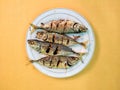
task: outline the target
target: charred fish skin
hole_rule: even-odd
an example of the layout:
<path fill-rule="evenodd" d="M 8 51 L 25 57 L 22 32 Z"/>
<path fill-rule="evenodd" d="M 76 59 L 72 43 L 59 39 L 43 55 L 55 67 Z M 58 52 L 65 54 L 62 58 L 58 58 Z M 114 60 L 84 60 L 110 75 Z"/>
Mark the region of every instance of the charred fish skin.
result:
<path fill-rule="evenodd" d="M 37 62 L 37 63 L 48 68 L 54 68 L 57 69 L 55 68 L 60 69 L 67 69 L 73 66 L 77 63 L 79 62 L 77 61 L 81 60 L 77 57 L 71 56 L 47 56 L 40 59 L 36 60 L 31 60 L 32 64 L 33 62 Z"/>
<path fill-rule="evenodd" d="M 74 54 L 79 55 L 79 53 L 74 52 L 72 49 L 66 46 L 58 44 L 46 42 L 40 41 L 35 39 L 32 39 L 28 40 L 28 44 L 31 45 L 29 46 L 38 52 L 48 55 L 67 55 Z"/>
<path fill-rule="evenodd" d="M 36 34 L 36 38 L 41 40 L 44 41 L 45 41 L 53 43 L 61 44 L 67 46 L 76 45 L 74 44 L 79 44 L 83 46 L 87 46 L 85 44 L 87 43 L 83 42 L 77 42 L 76 40 L 77 38 L 74 39 L 66 35 L 63 35 L 55 33 L 51 33 L 42 31 L 38 31 Z M 78 37 L 78 36 L 77 35 L 77 37 Z"/>
<path fill-rule="evenodd" d="M 84 25 L 74 21 L 62 19 L 58 19 L 60 20 L 53 20 L 49 22 L 44 24 L 45 23 L 41 23 L 41 25 L 40 26 L 36 26 L 33 24 L 30 25 L 35 29 L 32 30 L 39 29 L 43 29 L 49 32 L 53 32 L 61 34 L 74 33 L 86 32 L 88 29 L 88 28 L 84 26 Z"/>
<path fill-rule="evenodd" d="M 66 35 L 64 35 L 56 33 L 52 33 L 41 31 L 42 32 L 38 31 L 36 34 L 36 38 L 41 40 L 44 41 L 50 42 L 53 43 L 61 44 L 67 46 L 71 46 L 77 44 L 79 44 L 86 48 L 86 46 L 88 42 L 89 41 L 85 41 L 81 42 L 75 41 L 79 38 L 81 37 L 79 36 L 73 36 L 73 38 Z"/>

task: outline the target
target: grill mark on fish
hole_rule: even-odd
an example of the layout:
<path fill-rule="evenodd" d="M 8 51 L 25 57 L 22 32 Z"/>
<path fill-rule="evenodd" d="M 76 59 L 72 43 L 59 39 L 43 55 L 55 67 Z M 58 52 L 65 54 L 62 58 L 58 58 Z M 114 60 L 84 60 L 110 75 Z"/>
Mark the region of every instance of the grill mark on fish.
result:
<path fill-rule="evenodd" d="M 57 30 L 59 26 L 59 22 L 57 22 L 56 29 Z"/>
<path fill-rule="evenodd" d="M 49 53 L 51 46 L 51 44 L 50 44 L 47 49 L 46 52 L 47 53 Z"/>
<path fill-rule="evenodd" d="M 64 25 L 63 32 L 64 32 L 66 28 L 67 22 L 65 22 Z"/>
<path fill-rule="evenodd" d="M 64 39 L 63 41 L 64 38 L 63 35 L 62 38 L 61 36 L 62 40 L 61 44 L 63 44 Z"/>
<path fill-rule="evenodd" d="M 58 46 L 57 46 L 53 54 L 56 55 L 58 52 Z"/>
<path fill-rule="evenodd" d="M 54 44 L 55 40 L 55 34 L 53 34 L 52 41 Z"/>
<path fill-rule="evenodd" d="M 52 58 L 50 58 L 50 67 L 52 63 Z"/>
<path fill-rule="evenodd" d="M 52 31 L 54 26 L 53 23 L 55 22 L 51 22 L 52 26 L 51 25 L 51 29 Z"/>
<path fill-rule="evenodd" d="M 69 39 L 67 39 L 67 43 L 65 44 L 69 44 Z"/>
<path fill-rule="evenodd" d="M 58 68 L 60 61 L 61 63 L 60 58 L 60 56 L 58 59 L 57 66 Z"/>
<path fill-rule="evenodd" d="M 66 21 L 64 32 L 65 30 L 66 32 L 67 28 L 68 21 Z"/>
<path fill-rule="evenodd" d="M 60 28 L 59 27 L 60 23 L 64 20 L 59 20 L 61 21 L 58 21 L 56 26 L 56 30 Z"/>
<path fill-rule="evenodd" d="M 67 64 L 70 68 L 72 66 L 72 64 L 71 66 L 67 60 Z"/>
<path fill-rule="evenodd" d="M 51 21 L 51 23 L 50 28 L 51 30 L 53 25 Z"/>
<path fill-rule="evenodd" d="M 67 64 L 69 67 L 73 66 L 69 64 L 68 59 L 69 58 L 65 58 L 67 59 Z"/>

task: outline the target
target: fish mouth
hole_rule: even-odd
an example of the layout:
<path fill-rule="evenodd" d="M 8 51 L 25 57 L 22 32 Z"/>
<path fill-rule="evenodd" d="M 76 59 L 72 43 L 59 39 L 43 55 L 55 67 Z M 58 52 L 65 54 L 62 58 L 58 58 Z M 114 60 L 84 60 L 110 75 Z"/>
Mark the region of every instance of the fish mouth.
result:
<path fill-rule="evenodd" d="M 86 27 L 85 27 L 81 28 L 82 33 L 83 32 L 85 32 L 89 29 Z"/>
<path fill-rule="evenodd" d="M 33 44 L 33 40 L 27 40 L 28 44 L 32 45 Z"/>
<path fill-rule="evenodd" d="M 82 32 L 86 32 L 88 29 L 86 26 L 82 25 L 79 27 Z"/>
<path fill-rule="evenodd" d="M 31 45 L 36 44 L 34 43 L 40 41 L 35 39 L 30 39 L 26 41 L 29 42 L 27 43 Z"/>

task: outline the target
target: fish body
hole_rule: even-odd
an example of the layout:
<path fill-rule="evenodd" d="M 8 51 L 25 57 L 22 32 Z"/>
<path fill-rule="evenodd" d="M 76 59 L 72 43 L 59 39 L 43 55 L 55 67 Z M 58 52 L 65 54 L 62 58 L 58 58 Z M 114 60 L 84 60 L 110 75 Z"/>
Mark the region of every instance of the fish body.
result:
<path fill-rule="evenodd" d="M 53 32 L 63 34 L 69 33 L 73 33 L 86 32 L 87 31 L 87 27 L 84 26 L 84 25 L 77 22 L 70 20 L 61 19 L 57 20 L 53 20 L 47 23 L 41 23 L 41 25 L 40 26 L 36 26 L 33 24 L 30 25 L 34 28 L 32 31 L 32 32 L 36 29 L 43 29 L 49 32 Z"/>
<path fill-rule="evenodd" d="M 40 40 L 49 42 L 54 43 L 61 44 L 67 46 L 71 46 L 72 45 L 79 44 L 85 46 L 86 46 L 86 42 L 77 42 L 76 39 L 74 39 L 66 35 L 59 34 L 55 33 L 51 33 L 42 31 L 40 32 L 39 30 L 36 34 L 36 38 L 40 39 Z"/>
<path fill-rule="evenodd" d="M 36 60 L 33 60 L 29 61 L 33 63 L 34 62 L 40 63 L 39 64 L 49 68 L 53 68 L 66 69 L 71 67 L 75 65 L 80 59 L 80 58 L 72 56 L 46 56 L 48 57 L 44 57 L 40 59 Z"/>
<path fill-rule="evenodd" d="M 28 39 L 28 43 L 30 46 L 32 48 L 38 52 L 43 54 L 50 55 L 69 55 L 74 54 L 79 55 L 79 53 L 74 52 L 72 49 L 66 46 L 54 43 L 45 42 L 34 39 L 30 39 L 29 41 Z"/>

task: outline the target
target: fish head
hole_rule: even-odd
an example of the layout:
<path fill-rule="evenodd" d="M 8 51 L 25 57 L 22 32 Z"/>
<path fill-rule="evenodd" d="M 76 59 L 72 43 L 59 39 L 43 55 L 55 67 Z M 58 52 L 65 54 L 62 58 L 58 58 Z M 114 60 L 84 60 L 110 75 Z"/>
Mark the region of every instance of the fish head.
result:
<path fill-rule="evenodd" d="M 40 44 L 39 40 L 31 39 L 29 40 L 27 40 L 27 41 L 31 48 L 33 48 L 33 49 L 38 51 L 40 48 Z"/>
<path fill-rule="evenodd" d="M 89 29 L 87 27 L 81 24 L 80 23 L 79 28 L 81 32 L 85 32 Z"/>
<path fill-rule="evenodd" d="M 47 35 L 46 37 L 46 32 L 42 31 L 43 32 L 39 32 L 35 33 L 37 34 L 36 38 L 40 39 L 44 39 L 42 40 L 46 39 Z"/>
<path fill-rule="evenodd" d="M 48 30 L 50 29 L 50 24 L 47 24 L 41 23 L 41 28 Z"/>
<path fill-rule="evenodd" d="M 37 35 L 42 36 L 44 35 L 44 32 L 37 32 Z"/>

